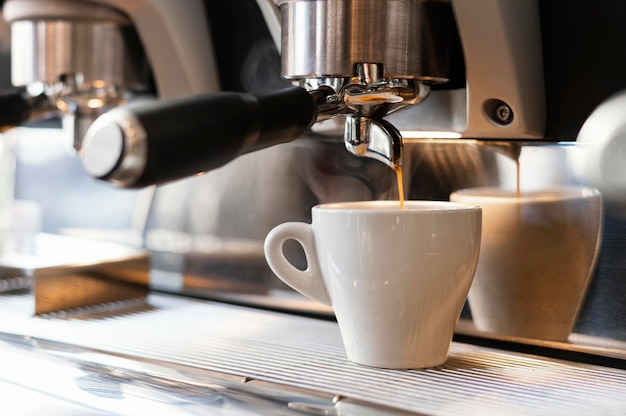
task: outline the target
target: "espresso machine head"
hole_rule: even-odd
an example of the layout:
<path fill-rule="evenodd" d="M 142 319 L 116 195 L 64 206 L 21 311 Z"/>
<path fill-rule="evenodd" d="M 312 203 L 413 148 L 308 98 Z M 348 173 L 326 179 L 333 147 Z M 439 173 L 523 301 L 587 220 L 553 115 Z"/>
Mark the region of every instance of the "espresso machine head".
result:
<path fill-rule="evenodd" d="M 149 85 L 140 42 L 128 17 L 115 9 L 85 2 L 52 1 L 8 1 L 4 6 L 4 17 L 11 23 L 12 41 L 12 83 L 16 86 L 25 86 L 36 95 L 43 93 L 64 116 L 64 123 L 69 122 L 70 131 L 74 131 L 74 146 L 78 148 L 86 129 L 97 116 L 112 108 L 128 102 L 130 92 L 145 90 Z"/>
<path fill-rule="evenodd" d="M 367 1 L 308 1 L 278 0 L 282 15 L 282 75 L 308 90 L 314 90 L 323 84 L 335 90 L 339 112 L 345 115 L 345 131 L 344 136 L 346 147 L 352 154 L 373 157 L 395 168 L 401 165 L 401 135 L 394 126 L 382 118 L 399 108 L 418 103 L 428 96 L 430 89 L 429 84 L 448 82 L 450 39 L 456 35 L 452 15 L 442 10 L 442 3 L 417 1 L 389 1 L 385 2 Z"/>
<path fill-rule="evenodd" d="M 85 138 L 82 154 L 85 168 L 94 177 L 126 187 L 137 187 L 169 181 L 213 169 L 242 154 L 297 138 L 315 123 L 339 116 L 344 120 L 344 144 L 351 153 L 376 159 L 395 169 L 402 164 L 402 140 L 415 137 L 495 138 L 500 139 L 536 139 L 544 136 L 544 95 L 538 8 L 535 2 L 512 0 L 497 2 L 482 0 L 470 5 L 463 1 L 417 0 L 278 0 L 268 5 L 268 0 L 257 0 L 262 9 L 280 7 L 282 18 L 282 75 L 309 93 L 309 97 L 287 88 L 283 97 L 276 91 L 272 93 L 287 111 L 274 108 L 275 100 L 254 96 L 208 96 L 153 103 L 146 107 L 132 106 L 110 112 L 93 124 Z M 185 123 L 179 123 L 181 111 L 188 116 Z M 220 143 L 220 135 L 229 138 Z"/>
<path fill-rule="evenodd" d="M 345 119 L 345 144 L 350 153 L 377 158 L 393 167 L 401 163 L 400 151 L 402 140 L 417 138 L 450 138 L 528 140 L 543 138 L 545 121 L 545 103 L 539 11 L 535 2 L 513 0 L 496 2 L 484 1 L 477 2 L 426 0 L 392 0 L 383 2 L 374 0 L 275 0 L 282 13 L 282 75 L 308 90 L 327 84 L 335 90 Z"/>
<path fill-rule="evenodd" d="M 137 97 L 157 95 L 161 97 L 211 91 L 217 89 L 212 62 L 210 40 L 200 1 L 187 2 L 185 9 L 174 13 L 174 5 L 165 2 L 146 0 L 127 2 L 116 0 L 7 0 L 2 7 L 3 17 L 11 25 L 12 53 L 12 84 L 25 90 L 25 97 L 30 104 L 33 97 L 45 97 L 49 108 L 63 117 L 64 128 L 72 132 L 74 149 L 80 150 L 86 130 L 97 117 L 111 109 L 125 104 Z M 33 111 L 33 105 L 23 105 L 25 113 L 18 122 L 28 121 L 42 111 Z M 199 51 L 184 52 L 184 44 L 196 44 Z M 39 99 L 37 107 L 44 107 Z M 178 24 L 178 20 L 183 20 L 185 25 Z"/>

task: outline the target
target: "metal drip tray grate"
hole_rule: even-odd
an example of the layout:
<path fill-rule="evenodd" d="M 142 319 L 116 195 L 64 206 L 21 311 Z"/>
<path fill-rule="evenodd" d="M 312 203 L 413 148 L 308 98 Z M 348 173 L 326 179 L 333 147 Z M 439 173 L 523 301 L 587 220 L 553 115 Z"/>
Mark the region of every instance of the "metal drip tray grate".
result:
<path fill-rule="evenodd" d="M 102 311 L 34 318 L 28 315 L 32 300 L 26 295 L 0 296 L 0 332 L 25 335 L 128 356 L 199 368 L 230 375 L 338 395 L 400 409 L 435 415 L 513 415 L 517 414 L 582 415 L 623 415 L 626 411 L 626 371 L 480 347 L 461 343 L 453 343 L 448 363 L 438 368 L 414 371 L 383 370 L 359 366 L 346 360 L 337 324 L 331 322 L 247 308 L 162 295 L 150 295 L 147 304 L 138 305 L 132 312 L 111 316 Z"/>

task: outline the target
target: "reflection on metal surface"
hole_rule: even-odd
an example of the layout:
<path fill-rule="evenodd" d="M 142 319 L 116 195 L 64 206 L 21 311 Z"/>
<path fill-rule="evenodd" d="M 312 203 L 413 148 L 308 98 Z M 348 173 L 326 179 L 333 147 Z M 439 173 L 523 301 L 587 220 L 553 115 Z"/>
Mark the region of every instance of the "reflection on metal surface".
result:
<path fill-rule="evenodd" d="M 117 244 L 99 242 L 74 238 L 40 234 L 35 237 L 33 252 L 6 251 L 0 255 L 0 264 L 2 272 L 20 271 L 21 275 L 33 279 L 35 299 L 35 314 L 41 314 L 134 298 L 144 297 L 148 294 L 149 272 L 150 264 L 148 254 L 144 251 Z M 6 283 L 7 287 L 30 283 L 30 280 L 15 280 L 18 276 L 12 278 L 11 283 Z M 0 284 L 0 289 L 6 285 Z"/>
<path fill-rule="evenodd" d="M 488 333 L 477 329 L 471 319 L 461 318 L 458 323 L 455 332 L 458 335 L 485 339 L 496 342 L 510 343 L 510 345 L 527 346 L 549 349 L 558 353 L 573 353 L 594 358 L 601 357 L 605 357 L 626 362 L 626 342 L 576 333 L 571 333 L 567 341 L 555 341 L 527 338 L 523 338 L 518 336 L 506 335 L 495 333 Z"/>
<path fill-rule="evenodd" d="M 52 408 L 59 414 L 144 414 L 193 415 L 200 414 L 223 415 L 289 415 L 293 414 L 328 415 L 362 415 L 375 416 L 407 414 L 404 411 L 320 392 L 270 383 L 238 383 L 228 376 L 188 368 L 113 356 L 65 344 L 28 339 L 18 336 L 0 335 L 0 363 L 3 369 L 0 380 L 3 392 L 11 394 L 3 397 L 3 406 L 14 409 L 20 408 L 20 413 L 50 414 Z"/>
<path fill-rule="evenodd" d="M 35 291 L 35 313 L 40 314 L 116 301 L 141 297 L 145 297 L 148 293 L 149 273 L 149 257 L 144 253 L 131 252 L 127 258 L 105 259 L 98 263 L 86 264 L 77 266 L 71 265 L 35 269 L 34 273 Z"/>

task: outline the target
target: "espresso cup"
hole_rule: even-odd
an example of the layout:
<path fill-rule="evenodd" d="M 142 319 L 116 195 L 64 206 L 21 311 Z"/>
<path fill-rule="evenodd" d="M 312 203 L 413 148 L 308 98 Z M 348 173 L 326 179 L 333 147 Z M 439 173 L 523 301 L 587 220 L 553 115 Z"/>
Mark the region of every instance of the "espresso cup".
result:
<path fill-rule="evenodd" d="M 451 201 L 481 206 L 483 210 L 483 222 L 481 251 L 474 281 L 468 296 L 473 322 L 478 330 L 516 337 L 561 341 L 566 341 L 573 328 L 598 258 L 602 232 L 602 197 L 596 189 L 584 187 L 563 187 L 541 191 L 524 192 L 519 196 L 513 191 L 491 188 L 462 189 L 450 196 Z"/>
<path fill-rule="evenodd" d="M 265 255 L 269 265 L 276 275 L 288 285 L 306 296 L 332 307 L 337 319 L 348 359 L 359 364 L 381 368 L 413 369 L 437 366 L 446 362 L 453 333 L 472 281 L 479 253 L 481 229 L 481 209 L 448 202 L 406 201 L 402 210 L 397 201 L 368 201 L 319 205 L 312 208 L 312 223 L 285 223 L 274 228 L 265 239 Z M 308 263 L 303 271 L 295 266 L 283 254 L 283 244 L 289 240 L 296 240 L 303 248 Z"/>

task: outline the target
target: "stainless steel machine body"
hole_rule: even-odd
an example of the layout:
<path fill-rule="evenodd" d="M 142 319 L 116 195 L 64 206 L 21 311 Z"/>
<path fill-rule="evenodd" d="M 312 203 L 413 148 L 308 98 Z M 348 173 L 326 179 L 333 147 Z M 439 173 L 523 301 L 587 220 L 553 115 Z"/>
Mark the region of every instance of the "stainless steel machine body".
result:
<path fill-rule="evenodd" d="M 390 167 L 402 166 L 407 199 L 447 199 L 454 190 L 479 186 L 515 187 L 516 167 L 511 155 L 519 157 L 522 190 L 586 183 L 600 188 L 607 196 L 604 211 L 604 234 L 595 271 L 569 338 L 557 341 L 480 332 L 473 326 L 470 307 L 465 308 L 457 334 L 516 345 L 548 347 L 553 350 L 626 360 L 626 262 L 626 187 L 617 178 L 626 177 L 621 105 L 626 84 L 626 54 L 617 46 L 626 42 L 626 32 L 620 19 L 626 12 L 626 6 L 607 0 L 590 5 L 562 0 L 531 1 L 525 0 L 296 0 L 221 2 L 195 0 L 182 3 L 165 0 L 54 0 L 54 13 L 39 8 L 43 0 L 7 0 L 4 5 L 5 18 L 12 20 L 14 69 L 15 84 L 43 83 L 56 105 L 83 108 L 95 97 L 108 105 L 128 97 L 119 91 L 139 87 L 162 99 L 226 90 L 244 93 L 285 88 L 295 84 L 310 92 L 331 87 L 328 103 L 337 117 L 315 124 L 299 140 L 244 155 L 204 175 L 155 187 L 142 237 L 143 244 L 152 254 L 151 285 L 157 290 L 327 317 L 333 312 L 297 296 L 272 276 L 263 259 L 262 242 L 268 231 L 279 222 L 310 219 L 310 209 L 315 203 L 359 199 L 397 199 L 396 175 Z M 90 41 L 102 48 L 90 55 L 82 42 Z M 297 247 L 293 247 L 293 261 L 302 261 Z M 100 11 L 95 15 L 80 12 L 83 8 Z M 598 174 L 604 165 L 611 174 Z M 149 74 L 136 70 L 145 64 Z M 586 32 L 573 30 L 584 25 Z"/>
<path fill-rule="evenodd" d="M 110 109 L 127 103 L 137 95 L 154 94 L 153 82 L 161 95 L 166 96 L 210 91 L 217 89 L 215 78 L 210 75 L 212 70 L 211 49 L 200 2 L 174 14 L 172 4 L 155 2 L 102 2 L 25 0 L 5 2 L 2 15 L 11 24 L 12 36 L 16 43 L 12 48 L 12 81 L 14 86 L 28 86 L 31 94 L 45 94 L 65 117 L 68 129 L 73 135 L 74 147 L 79 151 L 85 131 L 97 117 Z M 164 31 L 168 32 L 167 40 L 155 46 L 140 42 L 139 36 L 157 38 Z M 192 22 L 199 32 L 189 33 L 176 27 L 176 19 Z M 187 53 L 183 46 L 190 43 L 203 47 L 202 52 Z M 180 61 L 193 62 L 195 67 L 202 68 L 202 72 L 181 66 Z M 180 55 L 180 60 L 163 58 Z"/>
<path fill-rule="evenodd" d="M 289 79 L 303 80 L 304 86 L 328 82 L 351 84 L 357 66 L 363 63 L 381 64 L 381 79 L 414 79 L 437 85 L 451 81 L 459 87 L 449 87 L 444 91 L 431 91 L 433 95 L 446 95 L 446 101 L 460 100 L 460 107 L 448 108 L 437 98 L 433 108 L 423 109 L 416 107 L 403 112 L 404 120 L 412 120 L 401 125 L 404 130 L 422 132 L 421 137 L 429 137 L 428 132 L 448 132 L 452 137 L 536 139 L 543 136 L 545 121 L 545 99 L 543 81 L 539 12 L 537 3 L 518 1 L 496 2 L 489 1 L 468 3 L 462 1 L 434 2 L 393 0 L 388 2 L 366 1 L 277 1 L 282 11 L 282 75 Z M 376 89 L 377 80 L 361 82 Z M 420 113 L 430 114 L 421 119 Z M 445 125 L 432 123 L 444 121 Z"/>

